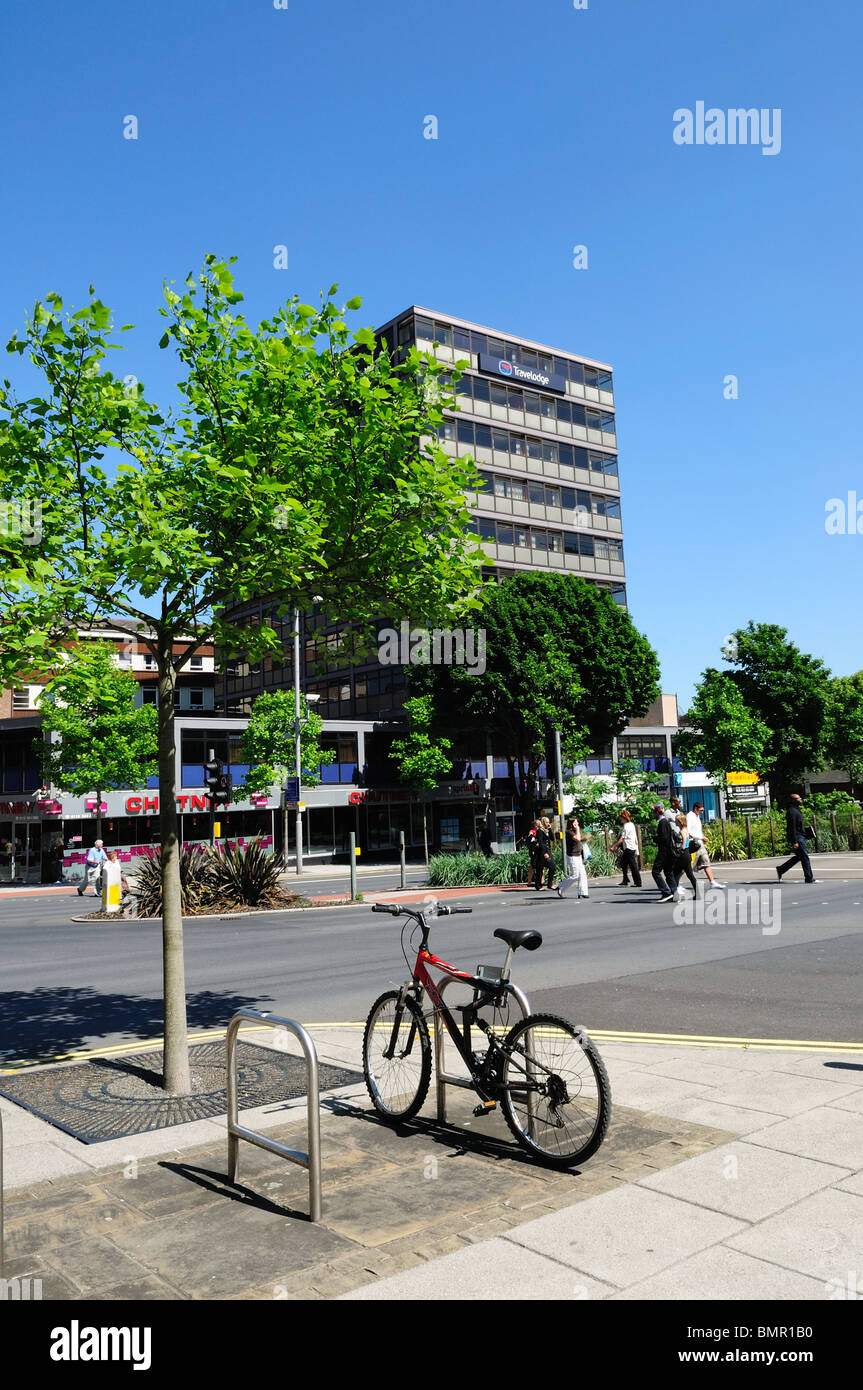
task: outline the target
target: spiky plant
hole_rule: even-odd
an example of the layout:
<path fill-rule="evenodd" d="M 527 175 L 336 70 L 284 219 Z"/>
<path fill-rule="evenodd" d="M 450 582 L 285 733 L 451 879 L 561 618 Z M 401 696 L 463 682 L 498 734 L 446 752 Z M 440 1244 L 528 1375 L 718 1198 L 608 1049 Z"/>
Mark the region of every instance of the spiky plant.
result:
<path fill-rule="evenodd" d="M 215 896 L 215 879 L 212 857 L 205 848 L 194 847 L 182 850 L 179 863 L 182 911 L 184 915 L 193 915 L 212 903 Z M 143 858 L 137 869 L 137 880 L 138 916 L 144 918 L 160 917 L 162 912 L 162 882 L 161 849 L 156 848 Z"/>
<path fill-rule="evenodd" d="M 221 907 L 263 907 L 284 905 L 285 897 L 279 883 L 279 877 L 283 870 L 283 857 L 268 853 L 259 840 L 255 839 L 244 847 L 227 848 L 212 855 L 212 863 L 216 897 Z"/>

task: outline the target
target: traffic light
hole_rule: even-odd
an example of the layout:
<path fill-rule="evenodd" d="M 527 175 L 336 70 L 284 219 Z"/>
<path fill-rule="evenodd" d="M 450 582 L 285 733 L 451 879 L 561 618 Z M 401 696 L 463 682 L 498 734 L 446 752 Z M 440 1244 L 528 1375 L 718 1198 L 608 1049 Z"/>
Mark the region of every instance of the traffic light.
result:
<path fill-rule="evenodd" d="M 214 799 L 219 780 L 222 774 L 222 770 L 221 763 L 214 758 L 212 758 L 205 766 L 205 782 L 211 799 Z"/>
<path fill-rule="evenodd" d="M 232 796 L 232 781 L 230 773 L 224 772 L 220 772 L 216 780 L 216 785 L 212 794 L 214 805 L 219 806 L 226 806 L 230 803 Z"/>

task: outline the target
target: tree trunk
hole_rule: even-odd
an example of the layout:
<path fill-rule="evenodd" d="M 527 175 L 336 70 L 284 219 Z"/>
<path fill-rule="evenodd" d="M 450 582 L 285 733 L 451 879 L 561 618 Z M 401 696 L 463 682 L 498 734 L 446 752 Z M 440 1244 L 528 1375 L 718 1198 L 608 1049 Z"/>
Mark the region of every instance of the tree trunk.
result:
<path fill-rule="evenodd" d="M 174 696 L 176 674 L 173 666 L 171 635 L 160 632 L 158 650 L 159 691 L 158 728 L 159 794 L 162 879 L 164 1043 L 163 1082 L 165 1090 L 172 1094 L 185 1094 L 191 1091 L 188 1045 L 179 859 L 178 822 L 176 804 L 175 763 Z"/>
<path fill-rule="evenodd" d="M 430 864 L 427 827 L 427 801 L 423 796 L 423 824 L 424 846 L 425 862 L 427 868 Z"/>

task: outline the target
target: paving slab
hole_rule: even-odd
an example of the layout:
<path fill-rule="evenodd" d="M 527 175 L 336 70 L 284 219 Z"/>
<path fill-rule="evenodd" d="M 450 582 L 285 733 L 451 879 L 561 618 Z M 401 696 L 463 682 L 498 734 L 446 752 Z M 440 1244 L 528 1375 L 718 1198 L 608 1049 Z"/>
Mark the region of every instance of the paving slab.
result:
<path fill-rule="evenodd" d="M 725 1104 L 719 1099 L 713 1099 L 709 1091 L 699 1095 L 663 1103 L 663 1113 L 669 1116 L 742 1134 L 749 1134 L 782 1120 L 781 1115 Z"/>
<path fill-rule="evenodd" d="M 819 1300 L 827 1296 L 824 1283 L 768 1262 L 746 1255 L 719 1244 L 699 1253 L 651 1278 L 634 1284 L 627 1289 L 613 1294 L 610 1301 L 749 1301 Z"/>
<path fill-rule="evenodd" d="M 566 1268 L 555 1261 L 531 1251 L 517 1248 L 506 1239 L 492 1238 L 400 1274 L 383 1279 L 339 1296 L 342 1301 L 454 1301 L 584 1300 L 606 1298 L 614 1288 Z"/>
<path fill-rule="evenodd" d="M 727 1243 L 731 1248 L 788 1269 L 794 1270 L 825 1282 L 833 1280 L 846 1281 L 851 1272 L 863 1273 L 863 1196 L 829 1188 L 797 1203 L 790 1208 L 729 1239 Z"/>
<path fill-rule="evenodd" d="M 770 1111 L 790 1117 L 799 1115 L 820 1105 L 833 1104 L 858 1088 L 852 1083 L 813 1078 L 776 1071 L 770 1071 L 755 1077 L 746 1077 L 722 1086 L 723 1103 L 759 1110 Z"/>
<path fill-rule="evenodd" d="M 803 1114 L 776 1124 L 749 1136 L 750 1142 L 805 1157 L 836 1164 L 855 1171 L 863 1164 L 863 1116 L 832 1107 L 818 1107 Z"/>
<path fill-rule="evenodd" d="M 746 1221 L 758 1221 L 850 1175 L 848 1171 L 840 1167 L 769 1150 L 740 1142 L 726 1145 L 639 1180 L 637 1184 Z"/>
<path fill-rule="evenodd" d="M 683 1258 L 744 1230 L 743 1222 L 637 1186 L 627 1186 L 509 1232 L 507 1239 L 620 1288 L 652 1275 Z"/>

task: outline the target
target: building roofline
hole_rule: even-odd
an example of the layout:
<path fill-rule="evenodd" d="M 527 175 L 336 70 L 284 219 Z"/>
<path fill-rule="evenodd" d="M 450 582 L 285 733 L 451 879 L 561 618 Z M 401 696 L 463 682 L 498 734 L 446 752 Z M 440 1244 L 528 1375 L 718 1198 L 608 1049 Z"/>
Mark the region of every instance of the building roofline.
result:
<path fill-rule="evenodd" d="M 538 349 L 549 353 L 593 366 L 613 371 L 612 364 L 564 349 L 519 336 L 508 330 L 503 330 L 460 318 L 451 314 L 416 304 L 412 304 L 392 318 L 380 325 L 378 331 L 394 325 L 408 313 L 414 312 L 443 320 L 456 326 L 505 338 L 532 349 Z"/>

